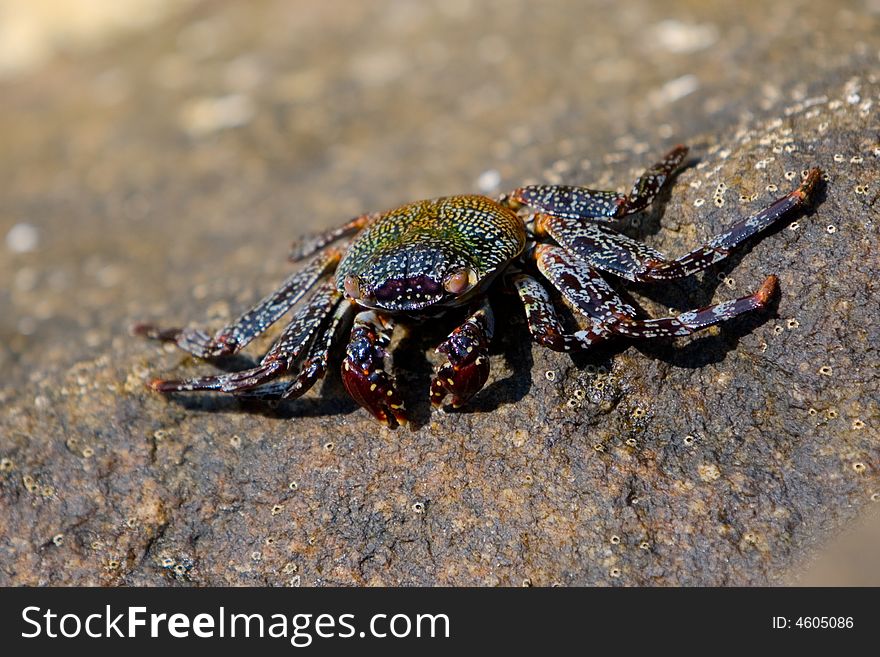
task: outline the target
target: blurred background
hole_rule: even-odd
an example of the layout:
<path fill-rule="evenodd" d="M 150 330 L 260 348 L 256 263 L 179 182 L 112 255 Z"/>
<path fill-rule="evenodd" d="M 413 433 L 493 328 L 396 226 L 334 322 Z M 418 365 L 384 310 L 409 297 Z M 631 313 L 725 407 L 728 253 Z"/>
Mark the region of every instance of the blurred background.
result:
<path fill-rule="evenodd" d="M 219 317 L 252 295 L 254 280 L 274 280 L 286 271 L 283 246 L 292 236 L 409 200 L 460 192 L 495 193 L 533 180 L 578 180 L 592 185 L 618 187 L 665 147 L 726 129 L 751 116 L 768 117 L 848 79 L 849 70 L 876 71 L 880 62 L 880 0 L 702 2 L 695 0 L 654 1 L 392 0 L 0 0 L 0 278 L 0 363 L 8 399 L 18 387 L 124 344 L 133 317 Z M 814 562 L 800 564 L 788 580 L 797 584 L 880 584 L 880 521 L 870 516 Z"/>

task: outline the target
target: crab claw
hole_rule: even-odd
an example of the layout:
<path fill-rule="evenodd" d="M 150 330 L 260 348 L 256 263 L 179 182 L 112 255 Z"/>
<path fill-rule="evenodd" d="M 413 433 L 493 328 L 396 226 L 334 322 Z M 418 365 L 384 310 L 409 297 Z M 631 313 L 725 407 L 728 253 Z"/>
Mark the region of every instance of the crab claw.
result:
<path fill-rule="evenodd" d="M 438 352 L 447 356 L 447 362 L 439 366 L 431 385 L 431 402 L 436 407 L 440 406 L 447 394 L 452 394 L 452 408 L 458 408 L 467 403 L 484 385 L 489 375 L 490 367 L 487 351 L 487 340 L 484 329 L 475 321 L 469 320 L 459 327 L 437 348 Z"/>
<path fill-rule="evenodd" d="M 383 369 L 385 352 L 379 335 L 373 326 L 361 325 L 353 328 L 345 359 L 342 365 L 342 378 L 344 386 L 353 399 L 380 421 L 386 423 L 392 429 L 407 421 L 403 408 L 403 401 L 394 386 L 391 376 Z"/>
<path fill-rule="evenodd" d="M 490 369 L 489 360 L 486 356 L 480 355 L 471 362 L 463 365 L 455 366 L 450 363 L 446 363 L 440 366 L 431 385 L 431 400 L 434 407 L 439 407 L 448 393 L 452 395 L 452 407 L 457 409 L 465 404 L 485 385 Z"/>
<path fill-rule="evenodd" d="M 382 370 L 369 371 L 360 369 L 356 364 L 347 359 L 343 362 L 342 375 L 342 380 L 350 396 L 360 405 L 380 421 L 385 423 L 393 429 L 407 421 L 403 408 L 403 402 L 393 385 L 390 376 Z"/>

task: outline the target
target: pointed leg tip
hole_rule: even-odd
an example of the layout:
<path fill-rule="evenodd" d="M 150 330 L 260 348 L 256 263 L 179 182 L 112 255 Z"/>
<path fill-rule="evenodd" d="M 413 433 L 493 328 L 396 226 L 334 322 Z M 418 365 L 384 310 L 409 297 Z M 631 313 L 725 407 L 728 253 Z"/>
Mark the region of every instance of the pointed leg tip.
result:
<path fill-rule="evenodd" d="M 769 275 L 764 281 L 759 289 L 755 294 L 757 301 L 762 305 L 766 304 L 778 289 L 778 277 L 775 275 Z"/>
<path fill-rule="evenodd" d="M 150 389 L 157 392 L 166 392 L 165 388 L 170 382 L 166 380 L 157 378 L 151 380 L 146 383 L 146 386 Z"/>
<path fill-rule="evenodd" d="M 686 157 L 689 152 L 689 148 L 683 144 L 677 144 L 666 153 L 662 161 L 658 163 L 655 167 L 666 171 L 667 174 L 670 173 L 680 165 Z"/>
<path fill-rule="evenodd" d="M 792 195 L 797 197 L 801 201 L 807 201 L 814 191 L 822 177 L 823 172 L 818 166 L 810 169 L 800 186 L 792 192 Z"/>
<path fill-rule="evenodd" d="M 145 322 L 134 322 L 129 327 L 129 331 L 130 335 L 149 339 L 162 339 L 160 336 L 169 332 L 169 330 L 162 330 L 157 325 Z M 177 329 L 170 329 L 170 331 L 177 331 Z"/>
<path fill-rule="evenodd" d="M 139 322 L 136 322 L 129 325 L 129 334 L 133 336 L 146 337 L 149 332 L 154 328 L 151 324 Z"/>
<path fill-rule="evenodd" d="M 204 389 L 194 385 L 192 380 L 169 380 L 156 378 L 147 383 L 147 387 L 157 392 L 163 393 L 182 392 L 186 392 L 195 390 Z"/>
<path fill-rule="evenodd" d="M 137 322 L 130 325 L 129 330 L 131 335 L 138 337 L 165 342 L 175 342 L 184 330 L 176 327 L 164 329 L 154 324 Z"/>

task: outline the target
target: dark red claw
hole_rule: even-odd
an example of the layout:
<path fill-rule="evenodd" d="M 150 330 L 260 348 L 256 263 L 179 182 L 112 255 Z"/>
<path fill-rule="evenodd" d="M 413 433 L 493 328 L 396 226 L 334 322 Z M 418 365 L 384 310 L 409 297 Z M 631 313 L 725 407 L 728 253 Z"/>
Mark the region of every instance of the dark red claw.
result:
<path fill-rule="evenodd" d="M 456 367 L 448 363 L 441 366 L 431 385 L 431 401 L 435 407 L 440 405 L 448 393 L 452 395 L 451 403 L 453 408 L 459 408 L 468 402 L 484 386 L 489 374 L 490 368 L 489 360 L 485 355 L 481 355 L 467 364 Z"/>
<path fill-rule="evenodd" d="M 375 417 L 393 429 L 407 421 L 403 408 L 403 402 L 394 386 L 393 379 L 384 369 L 386 355 L 385 346 L 390 342 L 392 326 L 385 325 L 371 312 L 364 312 L 356 317 L 342 366 L 342 380 L 351 397 Z"/>
<path fill-rule="evenodd" d="M 407 422 L 402 400 L 394 388 L 390 377 L 383 371 L 377 370 L 366 372 L 347 357 L 342 366 L 342 379 L 345 387 L 349 394 L 358 404 L 369 412 L 380 421 L 387 424 L 390 428 L 394 429 Z"/>
<path fill-rule="evenodd" d="M 445 355 L 448 361 L 439 367 L 431 384 L 431 402 L 436 407 L 440 406 L 447 394 L 452 394 L 452 408 L 458 408 L 464 405 L 484 386 L 490 372 L 490 365 L 487 353 L 487 346 L 491 332 L 490 308 L 486 307 L 473 315 L 466 322 L 460 326 L 437 348 L 437 352 Z"/>

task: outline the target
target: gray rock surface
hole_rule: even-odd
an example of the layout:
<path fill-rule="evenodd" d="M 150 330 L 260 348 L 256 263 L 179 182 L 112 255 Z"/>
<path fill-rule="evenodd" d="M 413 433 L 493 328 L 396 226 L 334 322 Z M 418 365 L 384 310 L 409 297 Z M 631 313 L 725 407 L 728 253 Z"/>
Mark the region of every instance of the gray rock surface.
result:
<path fill-rule="evenodd" d="M 738 3 L 728 8 L 691 3 L 350 3 L 345 13 L 319 2 L 207 3 L 112 48 L 57 61 L 37 74 L 4 84 L 0 105 L 0 231 L 5 239 L 0 267 L 0 366 L 4 371 L 0 443 L 0 584 L 611 584 L 762 584 L 782 581 L 880 495 L 878 327 L 879 41 L 876 3 Z M 286 244 L 296 235 L 336 224 L 359 212 L 449 193 L 505 189 L 540 179 L 623 189 L 663 149 L 684 140 L 695 156 L 657 208 L 633 220 L 627 231 L 670 253 L 679 254 L 797 184 L 802 170 L 818 164 L 829 181 L 813 209 L 701 276 L 672 286 L 626 288 L 646 312 L 657 315 L 743 294 L 770 273 L 779 274 L 781 291 L 774 312 L 744 319 L 676 343 L 620 343 L 576 360 L 530 345 L 516 305 L 504 308 L 489 384 L 466 413 L 431 415 L 427 401 L 431 345 L 443 332 L 415 332 L 401 342 L 395 364 L 415 417 L 414 430 L 386 431 L 348 400 L 335 375 L 318 392 L 272 411 L 215 397 L 163 398 L 144 389 L 149 376 L 211 371 L 211 366 L 128 336 L 130 322 L 157 319 L 217 326 L 286 275 Z"/>

